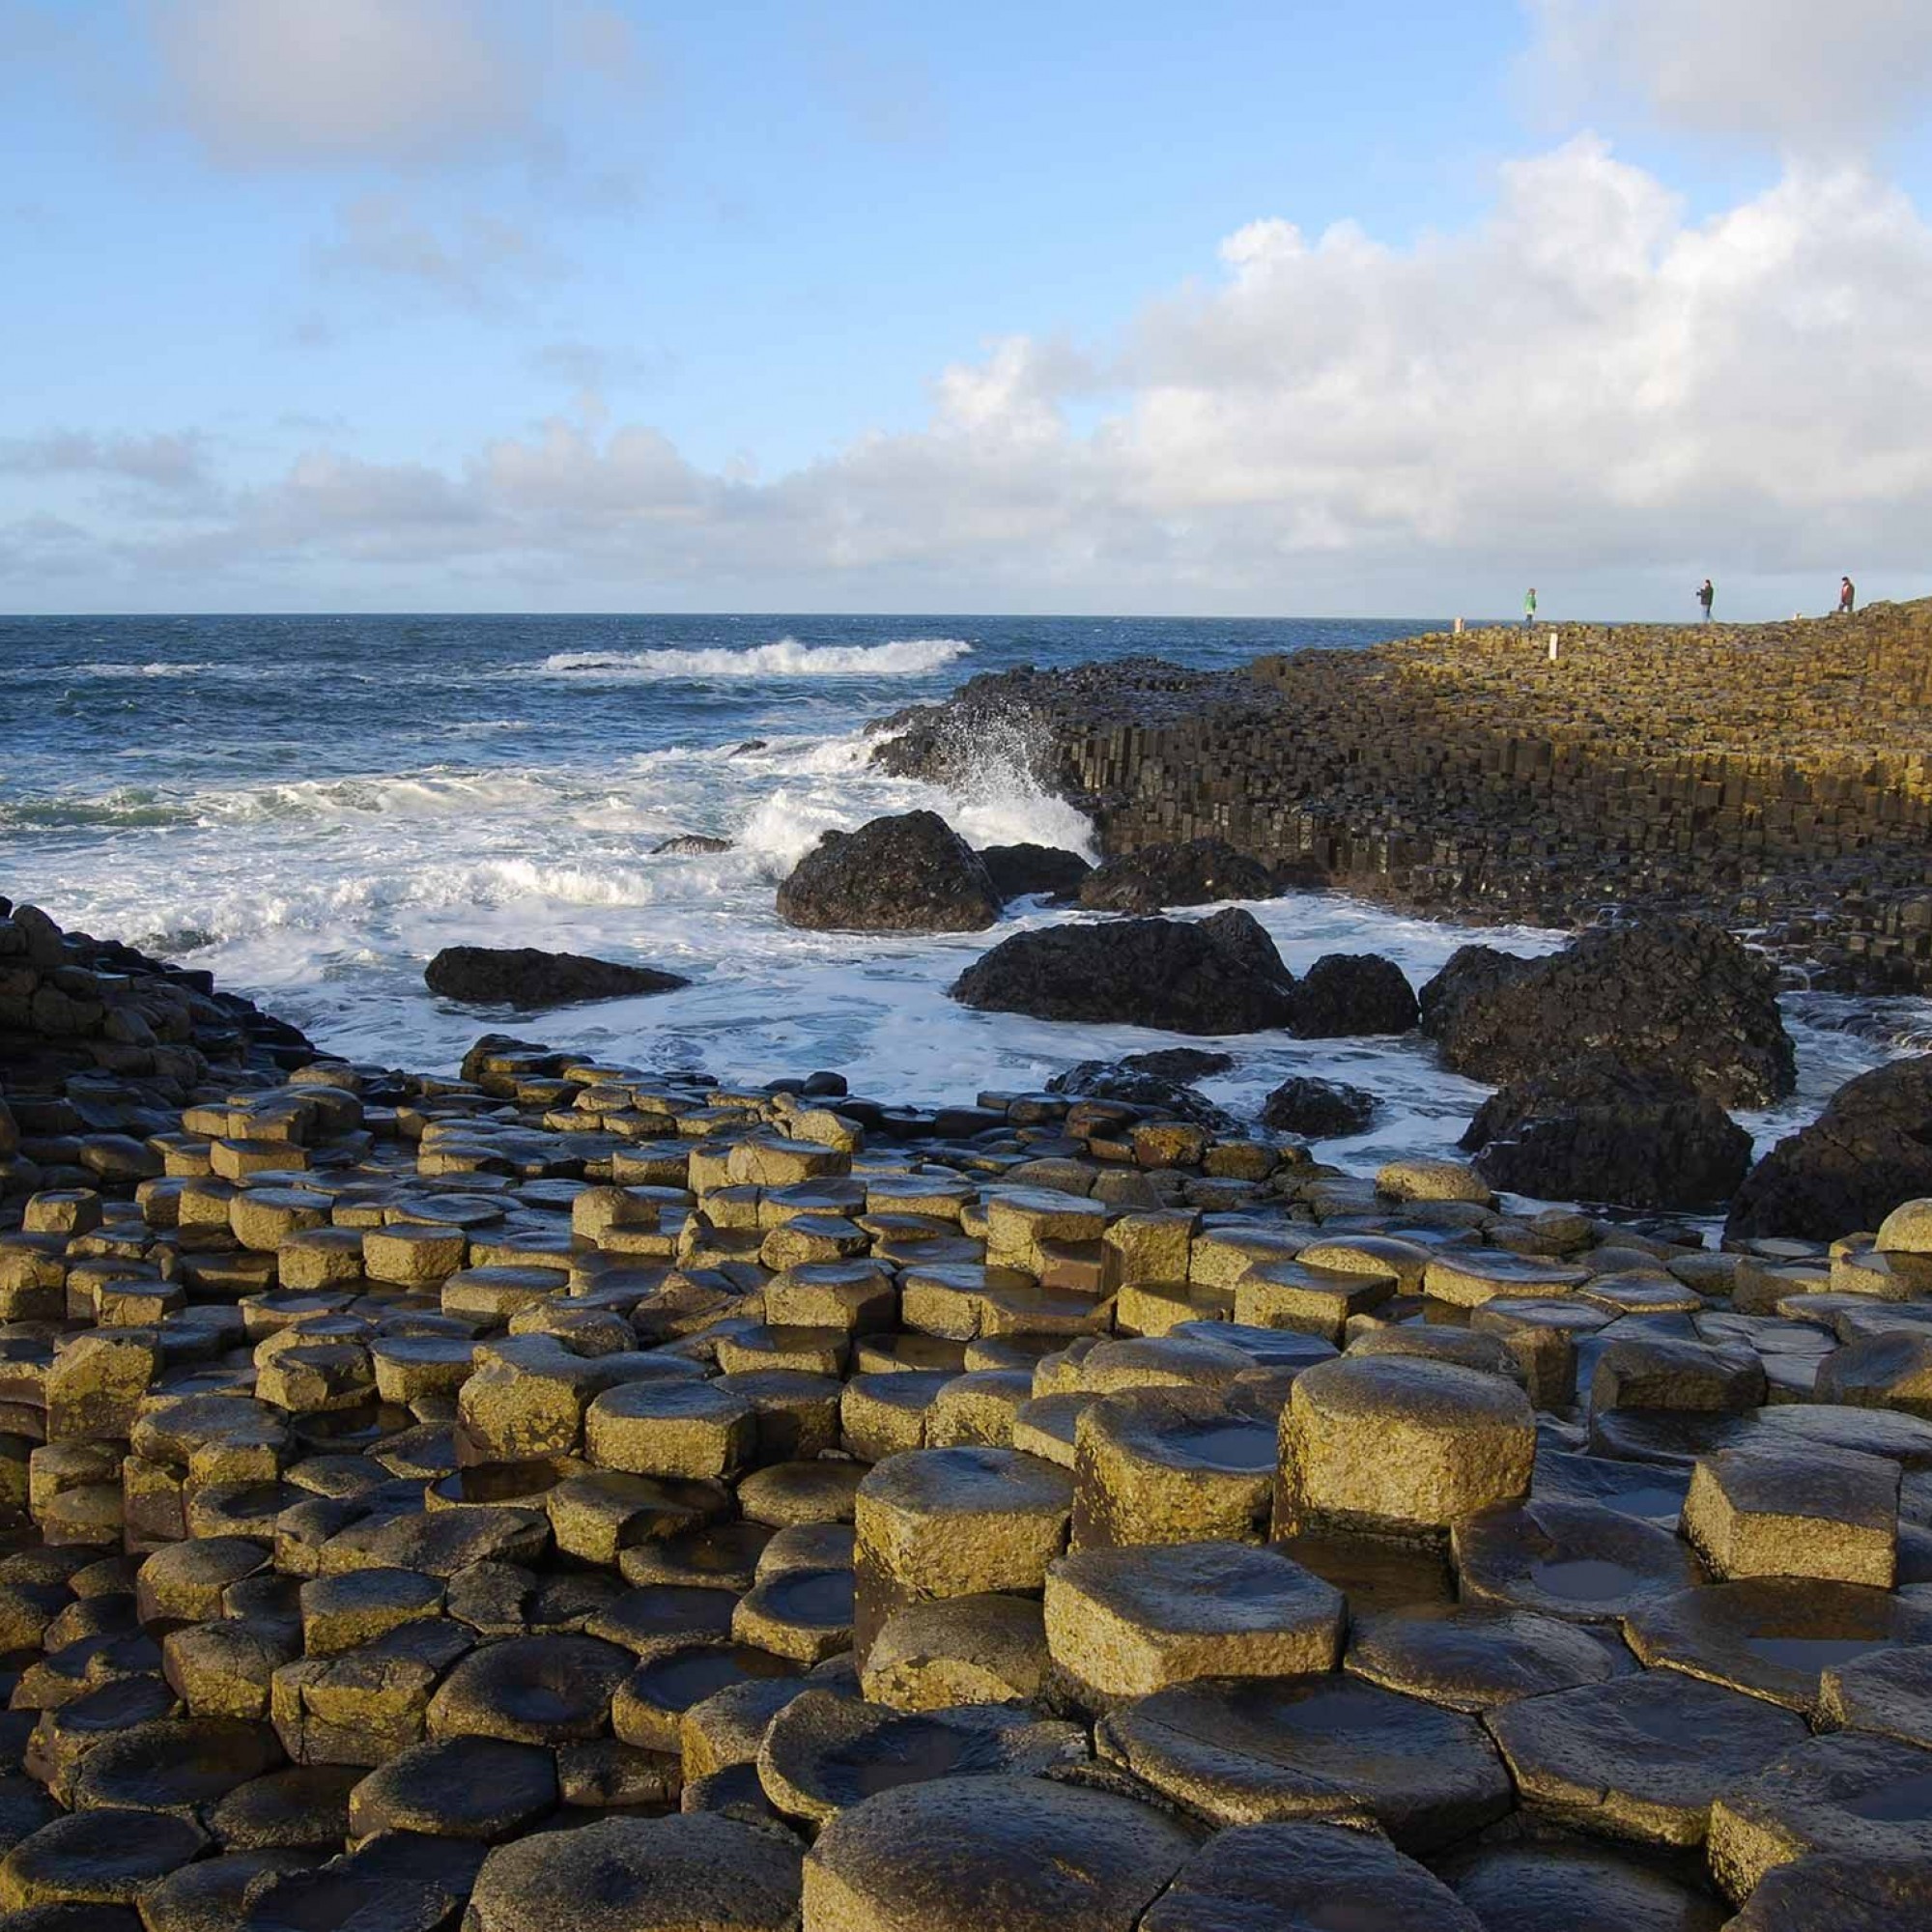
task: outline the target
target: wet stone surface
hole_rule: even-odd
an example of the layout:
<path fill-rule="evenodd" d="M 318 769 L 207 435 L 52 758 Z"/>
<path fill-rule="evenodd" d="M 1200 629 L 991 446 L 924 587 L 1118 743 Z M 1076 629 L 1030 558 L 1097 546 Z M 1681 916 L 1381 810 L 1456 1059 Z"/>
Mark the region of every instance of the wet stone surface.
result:
<path fill-rule="evenodd" d="M 1274 1932 L 1281 1926 L 1577 1932 L 1910 1923 L 1932 1802 L 1932 1422 L 1913 1410 L 1913 1350 L 1869 1344 L 1932 1312 L 1932 1208 L 1904 1211 L 1836 1254 L 1802 1241 L 1714 1249 L 1683 1228 L 1513 1203 L 1463 1163 L 1400 1158 L 1360 1176 L 1143 1085 L 970 1096 L 971 1107 L 920 1113 L 820 1085 L 740 1089 L 491 1035 L 450 1078 L 342 1064 L 166 975 L 129 975 L 157 1044 L 0 1030 L 0 1905 L 107 1932 L 773 1928 L 773 1932 Z M 0 910 L 0 976 L 82 956 L 29 909 Z"/>

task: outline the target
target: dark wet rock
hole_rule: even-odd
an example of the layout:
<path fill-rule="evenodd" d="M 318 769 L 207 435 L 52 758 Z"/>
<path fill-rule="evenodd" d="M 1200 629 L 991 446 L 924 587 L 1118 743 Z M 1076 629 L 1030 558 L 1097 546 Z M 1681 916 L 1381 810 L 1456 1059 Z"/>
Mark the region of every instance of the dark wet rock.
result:
<path fill-rule="evenodd" d="M 1932 1749 L 1932 1643 L 1875 1650 L 1826 1670 L 1821 1679 L 1820 1713 L 1825 1726 L 1879 1733 Z"/>
<path fill-rule="evenodd" d="M 608 1729 L 611 1697 L 636 1662 L 630 1652 L 587 1634 L 553 1634 L 486 1645 L 457 1662 L 428 1709 L 431 1729 L 439 1738 L 469 1734 L 551 1747 L 596 1736 Z"/>
<path fill-rule="evenodd" d="M 1330 1673 L 1263 1680 L 1207 1679 L 1164 1690 L 1109 1714 L 1095 1730 L 1098 1752 L 1202 1817 L 1225 1824 L 1319 1817 L 1377 1824 L 1404 1850 L 1418 1854 L 1440 1848 L 1504 1815 L 1512 1803 L 1509 1777 L 1482 1727 L 1468 1717 L 1345 1676 Z"/>
<path fill-rule="evenodd" d="M 363 1778 L 351 1792 L 349 1824 L 356 1836 L 397 1829 L 434 1835 L 497 1841 L 523 1832 L 556 1805 L 559 1797 L 554 1753 L 539 1747 L 476 1736 L 462 1736 L 427 1742 L 400 1752 Z"/>
<path fill-rule="evenodd" d="M 1184 1083 L 1216 1076 L 1232 1071 L 1237 1063 L 1233 1055 L 1198 1048 L 1165 1048 L 1124 1057 L 1119 1064 L 1124 1067 L 1167 1080 Z"/>
<path fill-rule="evenodd" d="M 1580 1840 L 1555 1840 L 1548 1843 L 1505 1844 L 1454 1855 L 1437 1868 L 1464 1905 L 1475 1910 L 1485 1932 L 1716 1932 L 1727 1922 L 1727 1905 L 1706 1885 L 1692 1885 L 1608 1847 Z"/>
<path fill-rule="evenodd" d="M 1121 1064 L 1087 1060 L 1050 1078 L 1045 1091 L 1113 1100 L 1148 1109 L 1164 1116 L 1189 1121 L 1218 1133 L 1232 1135 L 1239 1131 L 1234 1118 L 1192 1088 L 1175 1080 Z"/>
<path fill-rule="evenodd" d="M 1658 1526 L 1593 1503 L 1553 1501 L 1534 1496 L 1524 1503 L 1484 1510 L 1456 1523 L 1452 1539 L 1463 1601 L 1516 1608 L 1579 1622 L 1613 1622 L 1643 1604 L 1696 1586 L 1703 1578 L 1695 1558 L 1677 1537 Z"/>
<path fill-rule="evenodd" d="M 1809 1715 L 1821 1708 L 1823 1672 L 1887 1646 L 1932 1643 L 1932 1608 L 1913 1605 L 1897 1594 L 1868 1586 L 1802 1578 L 1756 1577 L 1711 1584 L 1639 1605 L 1625 1622 L 1625 1635 L 1646 1665 L 1666 1666 Z"/>
<path fill-rule="evenodd" d="M 1804 1720 L 1762 1700 L 1668 1671 L 1649 1671 L 1510 1704 L 1488 1719 L 1525 1804 L 1544 1818 L 1600 1834 L 1686 1847 L 1704 1841 L 1714 1800 L 1804 1738 Z"/>
<path fill-rule="evenodd" d="M 144 1888 L 195 1858 L 208 1841 L 196 1826 L 179 1817 L 149 1810 L 96 1808 L 56 1818 L 14 1846 L 0 1862 L 0 1906 L 12 1910 L 63 1901 L 103 1905 L 131 1903 Z"/>
<path fill-rule="evenodd" d="M 1286 1027 L 1293 1017 L 1293 984 L 1263 929 L 1246 914 L 1236 910 L 1200 923 L 1143 920 L 1105 924 L 1072 924 L 1015 934 L 990 951 L 957 980 L 951 992 L 962 1005 L 982 1010 L 1014 1011 L 1044 1019 L 1132 1024 L 1201 1036 L 1247 1033 Z M 1272 954 L 1278 971 L 1264 966 Z"/>
<path fill-rule="evenodd" d="M 447 1932 L 455 1923 L 461 1900 L 442 1887 L 400 1874 L 381 1877 L 359 1870 L 347 1860 L 325 1866 L 270 1876 L 251 1886 L 241 1932 L 321 1932 L 321 1928 L 369 1928 L 369 1932 Z"/>
<path fill-rule="evenodd" d="M 1030 1713 L 996 1704 L 960 1706 L 929 1713 L 900 1713 L 824 1690 L 807 1690 L 781 1709 L 766 1733 L 756 1759 L 764 1795 L 781 1814 L 817 1824 L 883 1790 L 931 1779 L 1037 1773 L 1057 1763 L 1085 1761 L 1089 1754 L 1085 1730 L 1073 1723 L 1037 1720 Z M 971 1805 L 972 1793 L 963 1792 L 959 1803 Z"/>
<path fill-rule="evenodd" d="M 1696 1211 L 1721 1205 L 1737 1190 L 1750 1165 L 1751 1138 L 1715 1100 L 1673 1073 L 1656 1069 L 1633 1070 L 1607 1055 L 1593 1055 L 1514 1080 L 1483 1104 L 1460 1142 L 1485 1179 L 1499 1189 L 1548 1199 L 1606 1202 L 1629 1208 Z"/>
<path fill-rule="evenodd" d="M 1661 920 L 1591 931 L 1555 955 L 1526 960 L 1480 945 L 1462 948 L 1421 993 L 1422 1025 L 1453 1070 L 1499 1085 L 1532 1078 L 1550 1064 L 1604 1052 L 1630 1068 L 1672 1070 L 1725 1106 L 1764 1105 L 1795 1087 L 1795 1053 L 1777 1008 L 1774 969 L 1719 929 L 1689 921 Z"/>
<path fill-rule="evenodd" d="M 1856 1856 L 1809 1854 L 1775 1867 L 1760 1882 L 1725 1932 L 1905 1932 L 1905 1928 L 1932 1924 L 1932 1868 L 1922 1857 L 1880 1861 Z"/>
<path fill-rule="evenodd" d="M 1065 897 L 1075 896 L 1094 867 L 1077 853 L 1028 842 L 980 848 L 979 854 L 1002 901 L 1027 896 L 1045 895 Z"/>
<path fill-rule="evenodd" d="M 1637 1667 L 1629 1653 L 1589 1629 L 1532 1611 L 1462 1605 L 1414 1605 L 1400 1611 L 1361 1616 L 1354 1621 L 1343 1667 L 1370 1682 L 1453 1709 L 1478 1714 L 1522 1698 L 1608 1680 Z"/>
<path fill-rule="evenodd" d="M 805 1919 L 814 1927 L 918 1926 L 921 1932 L 1129 1932 L 1195 1848 L 1196 1834 L 1169 1814 L 1118 1793 L 1036 1777 L 1000 1776 L 974 1780 L 968 1792 L 952 1780 L 926 1781 L 885 1792 L 840 1813 L 821 1833 L 805 1862 Z"/>
<path fill-rule="evenodd" d="M 777 908 L 781 918 L 793 926 L 846 931 L 968 931 L 991 926 L 1000 916 L 1002 898 L 982 860 L 935 813 L 924 810 L 872 820 L 854 833 L 828 832 L 778 889 Z"/>
<path fill-rule="evenodd" d="M 148 1889 L 141 1895 L 142 1921 L 151 1932 L 233 1932 L 243 1920 L 245 1895 L 269 1875 L 311 1867 L 321 1860 L 314 1851 L 269 1850 L 228 1853 L 183 1866 Z"/>
<path fill-rule="evenodd" d="M 1079 902 L 1087 908 L 1142 914 L 1226 901 L 1275 897 L 1282 889 L 1274 867 L 1233 849 L 1223 838 L 1206 838 L 1179 844 L 1155 844 L 1108 859 L 1087 876 L 1078 890 Z"/>
<path fill-rule="evenodd" d="M 1874 1229 L 1903 1202 L 1932 1195 L 1932 1054 L 1891 1063 L 1861 1075 L 1839 1088 L 1816 1122 L 1781 1141 L 1750 1172 L 1738 1193 L 1725 1228 L 1728 1238 L 1789 1237 L 1829 1240 L 1860 1229 Z"/>
<path fill-rule="evenodd" d="M 1805 1740 L 1723 1794 L 1711 1812 L 1709 1856 L 1714 1873 L 1732 1898 L 1745 1899 L 1774 1867 L 1809 1853 L 1857 1858 L 1876 1863 L 1912 1862 L 1932 1870 L 1932 1751 L 1894 1739 L 1846 1732 Z"/>
<path fill-rule="evenodd" d="M 1259 1119 L 1264 1127 L 1312 1140 L 1348 1137 L 1368 1131 L 1379 1108 L 1374 1094 L 1345 1083 L 1309 1076 L 1294 1076 L 1283 1082 L 1265 1098 Z"/>
<path fill-rule="evenodd" d="M 1412 1031 L 1419 1022 L 1417 996 L 1399 966 L 1381 955 L 1334 953 L 1321 956 L 1300 979 L 1296 993 L 1293 1030 L 1299 1037 L 1316 1038 L 1398 1035 Z"/>
<path fill-rule="evenodd" d="M 685 834 L 669 838 L 651 847 L 649 856 L 668 856 L 685 857 L 717 855 L 734 849 L 732 839 L 713 836 Z"/>
<path fill-rule="evenodd" d="M 207 1826 L 218 1844 L 228 1851 L 258 1851 L 325 1847 L 332 1853 L 349 1834 L 349 1794 L 362 1775 L 360 1768 L 331 1765 L 298 1765 L 272 1772 L 237 1786 L 208 1810 Z"/>
<path fill-rule="evenodd" d="M 1141 1932 L 1312 1932 L 1334 1925 L 1355 1932 L 1485 1932 L 1486 1923 L 1452 1896 L 1440 1880 L 1372 1833 L 1324 1823 L 1267 1823 L 1232 1828 L 1208 1839 L 1141 1921 Z"/>
<path fill-rule="evenodd" d="M 529 1009 L 668 992 L 691 983 L 684 977 L 649 968 L 530 948 L 499 949 L 459 945 L 440 951 L 425 969 L 424 980 L 433 994 L 469 1004 L 500 1005 Z"/>
<path fill-rule="evenodd" d="M 274 1732 L 266 1726 L 227 1718 L 150 1720 L 111 1736 L 88 1752 L 74 1777 L 73 1796 L 77 1808 L 120 1806 L 169 1813 L 200 1822 L 204 1811 L 236 1787 L 279 1766 L 285 1757 Z"/>
<path fill-rule="evenodd" d="M 466 1923 L 477 1932 L 669 1932 L 726 1926 L 733 1932 L 790 1932 L 799 1920 L 799 1851 L 777 1833 L 716 1814 L 694 1812 L 658 1819 L 615 1818 L 569 1831 L 537 1833 L 493 1852 L 477 1876 Z"/>

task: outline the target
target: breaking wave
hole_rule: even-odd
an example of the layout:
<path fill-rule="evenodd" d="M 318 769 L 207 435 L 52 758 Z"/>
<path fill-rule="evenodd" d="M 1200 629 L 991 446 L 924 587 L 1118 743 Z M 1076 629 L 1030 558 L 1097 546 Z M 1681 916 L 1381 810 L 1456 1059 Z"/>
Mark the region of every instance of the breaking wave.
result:
<path fill-rule="evenodd" d="M 682 679 L 795 679 L 914 676 L 930 673 L 971 653 L 972 645 L 964 639 L 941 638 L 895 639 L 875 645 L 813 646 L 787 638 L 744 650 L 718 648 L 685 649 L 664 648 L 634 652 L 574 651 L 551 654 L 540 667 L 542 674 L 604 681 L 650 682 Z"/>

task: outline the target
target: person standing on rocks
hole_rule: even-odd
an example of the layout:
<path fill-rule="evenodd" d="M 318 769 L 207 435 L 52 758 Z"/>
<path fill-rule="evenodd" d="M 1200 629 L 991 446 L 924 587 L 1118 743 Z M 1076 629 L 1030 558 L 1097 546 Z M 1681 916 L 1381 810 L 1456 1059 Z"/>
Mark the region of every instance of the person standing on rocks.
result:
<path fill-rule="evenodd" d="M 1524 593 L 1522 624 L 1526 629 L 1534 624 L 1537 611 L 1537 590 L 1533 586 Z"/>
<path fill-rule="evenodd" d="M 1712 617 L 1715 595 L 1713 581 L 1707 577 L 1703 582 L 1697 592 L 1697 600 L 1701 608 L 1703 621 L 1709 621 Z"/>
<path fill-rule="evenodd" d="M 1848 576 L 1842 576 L 1841 581 L 1837 613 L 1846 616 L 1855 615 L 1856 604 L 1856 594 L 1854 582 Z"/>

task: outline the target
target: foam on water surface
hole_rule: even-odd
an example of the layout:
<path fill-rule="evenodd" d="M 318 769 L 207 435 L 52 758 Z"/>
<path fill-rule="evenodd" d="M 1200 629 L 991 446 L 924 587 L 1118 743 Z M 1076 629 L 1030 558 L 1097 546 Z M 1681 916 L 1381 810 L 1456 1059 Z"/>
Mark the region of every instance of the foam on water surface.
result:
<path fill-rule="evenodd" d="M 872 766 L 867 718 L 944 696 L 963 670 L 1151 650 L 1196 664 L 1235 664 L 1264 650 L 1358 640 L 1317 626 L 1187 626 L 1039 620 L 909 625 L 907 620 L 190 620 L 0 624 L 23 675 L 0 692 L 0 891 L 42 902 L 64 924 L 148 945 L 202 967 L 305 1027 L 329 1050 L 395 1065 L 448 1068 L 480 1032 L 500 1026 L 643 1065 L 701 1065 L 733 1081 L 837 1066 L 858 1091 L 920 1103 L 967 1098 L 981 1087 L 1034 1088 L 1074 1062 L 1182 1043 L 1178 1035 L 966 1011 L 945 990 L 966 966 L 1009 931 L 1080 916 L 1028 903 L 988 933 L 898 939 L 795 931 L 775 917 L 774 887 L 825 831 L 921 807 L 939 811 L 975 845 L 1035 841 L 1096 856 L 1092 826 L 1035 779 L 1037 749 L 1017 726 L 994 726 L 973 742 L 950 789 L 889 777 Z M 1397 1152 L 1450 1150 L 1487 1090 L 1443 1072 L 1419 1039 L 1298 1041 L 1268 1034 L 1216 1041 L 1237 1064 L 1204 1091 L 1243 1118 L 1290 1073 L 1341 1079 L 1376 1093 L 1382 1110 L 1371 1133 L 1322 1149 L 1356 1169 Z M 442 945 L 531 945 L 657 964 L 694 980 L 686 991 L 520 1018 L 451 1006 L 427 994 L 421 969 Z M 1297 973 L 1326 952 L 1382 952 L 1419 984 L 1474 937 L 1525 953 L 1556 947 L 1559 934 L 1432 924 L 1330 895 L 1300 894 L 1251 907 Z M 1745 1122 L 1764 1145 L 1813 1116 L 1836 1084 L 1923 1037 L 1932 1007 L 1900 1001 L 1890 1031 L 1848 1027 L 1848 1003 L 1801 993 L 1786 1002 L 1800 1055 L 1800 1094 Z M 652 847 L 682 833 L 732 838 L 724 854 L 654 856 Z"/>

